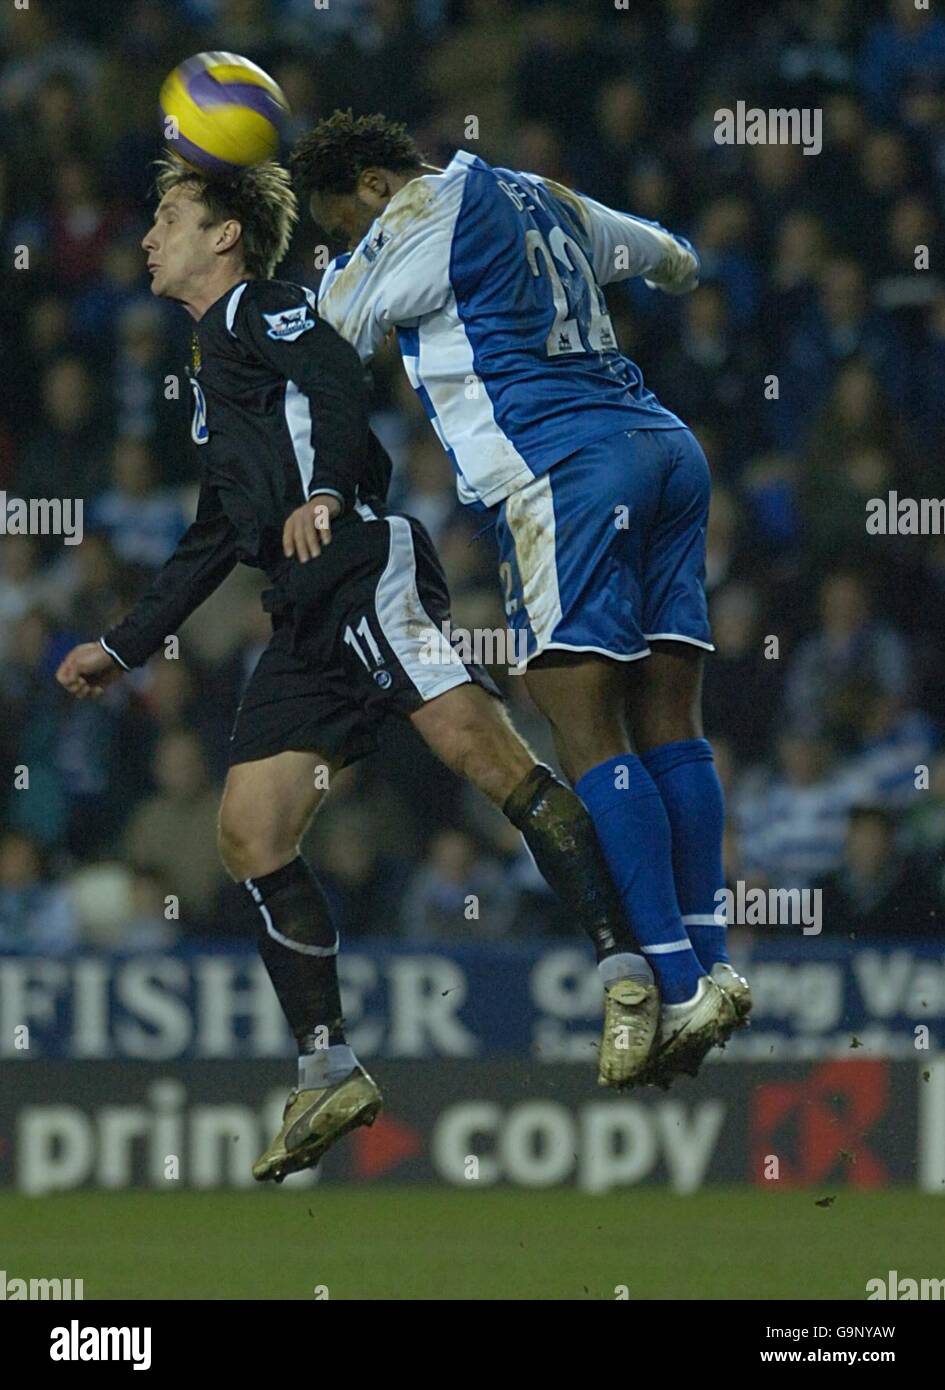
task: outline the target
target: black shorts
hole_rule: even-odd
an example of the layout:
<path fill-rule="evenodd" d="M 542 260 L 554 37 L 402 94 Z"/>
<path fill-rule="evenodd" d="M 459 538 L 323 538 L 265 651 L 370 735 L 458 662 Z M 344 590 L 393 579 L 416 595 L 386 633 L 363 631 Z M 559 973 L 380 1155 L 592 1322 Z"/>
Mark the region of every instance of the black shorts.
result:
<path fill-rule="evenodd" d="M 313 561 L 290 560 L 262 599 L 273 620 L 273 634 L 242 696 L 230 740 L 230 765 L 267 758 L 288 750 L 316 751 L 332 762 L 345 765 L 377 750 L 379 724 L 389 714 L 408 716 L 423 704 L 455 686 L 473 682 L 499 697 L 498 689 L 483 667 L 463 664 L 442 631 L 450 616 L 448 587 L 432 541 L 420 522 L 400 514 L 369 521 L 351 515 L 333 529 L 332 543 Z"/>

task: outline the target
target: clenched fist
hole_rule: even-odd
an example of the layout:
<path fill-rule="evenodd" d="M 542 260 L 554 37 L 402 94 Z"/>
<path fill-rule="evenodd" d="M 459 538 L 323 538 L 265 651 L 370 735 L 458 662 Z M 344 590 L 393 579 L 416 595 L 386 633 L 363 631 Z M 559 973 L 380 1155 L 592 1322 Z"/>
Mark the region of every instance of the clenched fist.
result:
<path fill-rule="evenodd" d="M 122 669 L 102 647 L 99 643 L 88 642 L 78 645 L 71 650 L 63 660 L 56 673 L 56 680 L 72 695 L 79 699 L 92 698 L 101 698 L 106 687 L 122 674 Z"/>

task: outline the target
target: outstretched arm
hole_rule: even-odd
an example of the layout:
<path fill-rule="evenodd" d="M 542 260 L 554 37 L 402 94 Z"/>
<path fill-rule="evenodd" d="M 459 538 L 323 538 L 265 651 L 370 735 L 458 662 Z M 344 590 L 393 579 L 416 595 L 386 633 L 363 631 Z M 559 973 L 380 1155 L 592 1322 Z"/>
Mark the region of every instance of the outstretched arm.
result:
<path fill-rule="evenodd" d="M 95 642 L 79 644 L 66 655 L 57 672 L 56 680 L 76 698 L 100 697 L 105 687 L 123 671 L 142 665 L 226 578 L 237 562 L 235 532 L 221 508 L 215 491 L 205 484 L 201 486 L 197 517 L 142 597 L 127 616 Z"/>
<path fill-rule="evenodd" d="M 671 233 L 657 223 L 615 210 L 546 178 L 542 180 L 546 188 L 571 214 L 579 219 L 590 238 L 592 250 L 591 259 L 596 278 L 601 285 L 642 275 L 650 286 L 672 294 L 688 293 L 698 285 L 700 263 L 694 249 L 686 239 Z"/>

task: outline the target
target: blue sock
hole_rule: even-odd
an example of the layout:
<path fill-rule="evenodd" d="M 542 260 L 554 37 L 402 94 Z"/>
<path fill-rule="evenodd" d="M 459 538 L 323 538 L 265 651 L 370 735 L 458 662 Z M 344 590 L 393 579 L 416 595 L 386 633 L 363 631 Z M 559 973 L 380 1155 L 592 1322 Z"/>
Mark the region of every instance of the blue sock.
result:
<path fill-rule="evenodd" d="M 610 759 L 587 771 L 574 786 L 590 813 L 629 922 L 656 976 L 664 1003 L 676 1003 L 691 998 L 703 973 L 681 921 L 673 880 L 671 828 L 658 789 L 638 757 L 628 752 Z"/>
<path fill-rule="evenodd" d="M 715 895 L 724 888 L 723 855 L 724 801 L 709 742 L 705 738 L 667 743 L 643 755 L 641 759 L 659 790 L 671 825 L 676 892 L 684 924 L 703 969 L 708 973 L 717 961 L 728 961 L 725 926 L 716 921 L 715 914 L 722 900 Z"/>

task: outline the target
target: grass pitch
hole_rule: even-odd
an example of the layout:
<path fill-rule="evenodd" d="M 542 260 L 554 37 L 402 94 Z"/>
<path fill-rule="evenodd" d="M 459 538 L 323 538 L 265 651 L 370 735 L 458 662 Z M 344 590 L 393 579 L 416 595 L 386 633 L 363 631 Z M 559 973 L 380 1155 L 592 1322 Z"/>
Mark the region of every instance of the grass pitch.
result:
<path fill-rule="evenodd" d="M 830 1207 L 814 1206 L 822 1193 L 712 1188 L 683 1198 L 658 1189 L 634 1189 L 593 1197 L 569 1189 L 473 1191 L 406 1187 L 347 1188 L 326 1186 L 300 1191 L 63 1194 L 38 1198 L 0 1193 L 0 1265 L 10 1277 L 82 1277 L 86 1299 L 314 1299 L 316 1286 L 326 1286 L 329 1299 L 362 1300 L 614 1300 L 616 1286 L 628 1285 L 630 1299 L 864 1299 L 866 1280 L 897 1269 L 902 1276 L 943 1275 L 941 1229 L 945 1200 L 902 1190 L 868 1194 L 841 1190 Z"/>

